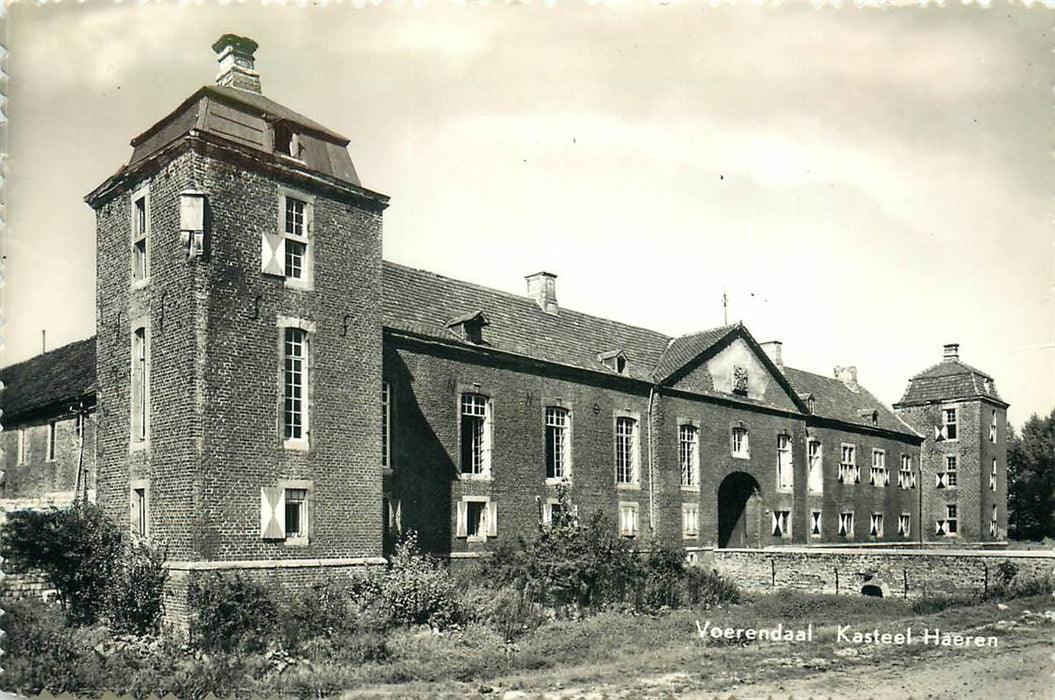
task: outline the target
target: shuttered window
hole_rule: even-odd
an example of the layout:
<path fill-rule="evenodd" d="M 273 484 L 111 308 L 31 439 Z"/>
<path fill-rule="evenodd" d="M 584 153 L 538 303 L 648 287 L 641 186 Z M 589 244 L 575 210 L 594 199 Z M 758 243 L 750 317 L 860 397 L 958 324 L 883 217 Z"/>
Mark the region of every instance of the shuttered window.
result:
<path fill-rule="evenodd" d="M 491 401 L 487 396 L 473 393 L 466 393 L 461 395 L 461 473 L 466 476 L 489 476 L 491 472 L 490 456 L 491 452 L 491 427 L 490 423 Z"/>

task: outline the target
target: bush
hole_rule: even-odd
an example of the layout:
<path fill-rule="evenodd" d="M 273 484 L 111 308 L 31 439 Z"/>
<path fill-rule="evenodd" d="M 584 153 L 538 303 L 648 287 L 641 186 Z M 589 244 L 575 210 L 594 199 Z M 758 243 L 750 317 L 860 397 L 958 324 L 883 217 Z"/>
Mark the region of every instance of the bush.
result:
<path fill-rule="evenodd" d="M 5 602 L 4 626 L 6 631 L 4 669 L 5 688 L 33 694 L 48 690 L 54 693 L 78 691 L 91 683 L 93 677 L 91 652 L 77 639 L 77 630 L 69 626 L 63 611 L 43 602 L 26 600 Z"/>
<path fill-rule="evenodd" d="M 276 630 L 278 618 L 277 606 L 267 586 L 240 576 L 224 577 L 217 573 L 213 573 L 191 583 L 188 590 L 188 600 L 192 607 L 192 618 L 190 622 L 190 639 L 193 646 L 205 651 L 258 651 L 263 649 Z"/>
<path fill-rule="evenodd" d="M 109 582 L 113 579 L 115 566 L 121 555 L 121 534 L 97 505 L 78 502 L 68 508 L 42 511 L 18 511 L 8 514 L 0 543 L 0 553 L 17 565 L 42 570 L 47 573 L 56 589 L 60 603 L 68 610 L 72 621 L 81 624 L 90 624 L 99 619 L 106 607 Z"/>
<path fill-rule="evenodd" d="M 506 641 L 510 642 L 539 628 L 546 620 L 546 616 L 541 606 L 523 591 L 507 586 L 496 589 L 488 589 L 477 586 L 469 589 L 463 598 L 463 607 L 474 611 L 474 620 L 486 625 L 492 629 Z"/>
<path fill-rule="evenodd" d="M 734 604 L 742 602 L 744 596 L 734 582 L 719 575 L 716 570 L 706 570 L 698 568 L 690 567 L 686 571 L 686 576 L 683 584 L 684 588 L 684 597 L 681 602 L 682 605 L 699 605 L 710 607 L 722 604 Z"/>
<path fill-rule="evenodd" d="M 463 616 L 455 586 L 448 572 L 439 561 L 419 551 L 416 534 L 410 532 L 398 545 L 387 569 L 375 569 L 364 572 L 354 578 L 351 588 L 352 599 L 358 604 L 362 619 L 383 627 L 395 625 L 426 625 L 438 629 L 444 629 L 462 621 Z"/>
<path fill-rule="evenodd" d="M 279 608 L 279 625 L 284 646 L 291 652 L 303 650 L 324 640 L 330 640 L 339 635 L 354 633 L 357 621 L 347 586 L 339 584 L 331 578 L 304 589 L 288 593 L 286 603 Z"/>
<path fill-rule="evenodd" d="M 163 567 L 165 556 L 163 551 L 140 539 L 130 539 L 125 545 L 120 562 L 116 567 L 109 594 L 109 615 L 111 626 L 117 631 L 142 635 L 157 632 L 163 612 L 163 592 L 167 573 Z"/>

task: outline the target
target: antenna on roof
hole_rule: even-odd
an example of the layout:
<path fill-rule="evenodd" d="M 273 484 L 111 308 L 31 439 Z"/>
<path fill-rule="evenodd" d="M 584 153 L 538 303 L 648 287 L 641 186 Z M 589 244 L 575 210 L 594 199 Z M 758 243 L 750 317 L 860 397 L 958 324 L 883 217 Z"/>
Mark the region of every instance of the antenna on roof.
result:
<path fill-rule="evenodd" d="M 46 330 L 42 328 L 41 333 L 41 354 L 46 354 Z"/>
<path fill-rule="evenodd" d="M 725 287 L 723 287 L 722 299 L 723 311 L 723 325 L 728 325 L 728 299 Z"/>

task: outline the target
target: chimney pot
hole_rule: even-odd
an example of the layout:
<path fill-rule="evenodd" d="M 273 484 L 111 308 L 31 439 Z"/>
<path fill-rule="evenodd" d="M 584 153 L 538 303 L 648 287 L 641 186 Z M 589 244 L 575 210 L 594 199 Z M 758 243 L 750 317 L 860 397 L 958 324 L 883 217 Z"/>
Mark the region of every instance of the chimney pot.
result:
<path fill-rule="evenodd" d="M 217 53 L 220 69 L 216 79 L 217 85 L 232 87 L 260 94 L 261 90 L 260 76 L 255 70 L 254 52 L 258 47 L 257 41 L 226 32 L 211 47 Z"/>
<path fill-rule="evenodd" d="M 782 353 L 782 341 L 775 340 L 762 343 L 760 345 L 772 362 L 780 368 L 783 369 Z"/>
<path fill-rule="evenodd" d="M 558 309 L 555 287 L 556 274 L 543 271 L 525 277 L 527 284 L 527 295 L 533 299 L 546 314 L 557 315 Z"/>
<path fill-rule="evenodd" d="M 949 362 L 959 361 L 959 355 L 958 351 L 959 345 L 958 343 L 948 343 L 943 346 L 943 361 Z"/>

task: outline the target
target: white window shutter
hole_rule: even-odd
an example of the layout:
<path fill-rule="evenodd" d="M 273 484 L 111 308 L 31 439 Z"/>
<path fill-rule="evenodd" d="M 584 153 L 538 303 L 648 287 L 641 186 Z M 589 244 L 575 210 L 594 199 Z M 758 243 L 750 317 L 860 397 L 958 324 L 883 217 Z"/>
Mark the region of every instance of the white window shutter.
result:
<path fill-rule="evenodd" d="M 314 234 L 314 206 L 312 202 L 305 202 L 304 211 L 304 225 L 306 234 L 310 237 Z"/>
<path fill-rule="evenodd" d="M 497 502 L 491 501 L 486 504 L 487 520 L 487 525 L 486 532 L 488 537 L 497 537 Z"/>
<path fill-rule="evenodd" d="M 456 537 L 467 537 L 467 503 L 464 501 L 458 501 L 457 506 Z"/>
<path fill-rule="evenodd" d="M 285 277 L 285 237 L 280 233 L 270 233 L 266 231 L 261 234 L 261 269 L 263 274 Z"/>
<path fill-rule="evenodd" d="M 141 535 L 139 524 L 137 496 L 135 489 L 130 489 L 129 494 L 129 504 L 130 526 L 131 531 L 136 534 Z"/>
<path fill-rule="evenodd" d="M 394 530 L 397 534 L 402 532 L 402 525 L 401 500 L 396 500 L 391 503 L 394 510 L 393 519 Z"/>
<path fill-rule="evenodd" d="M 275 488 L 261 487 L 261 539 L 285 539 L 285 527 L 284 518 L 285 514 L 284 501 L 284 488 Z"/>

